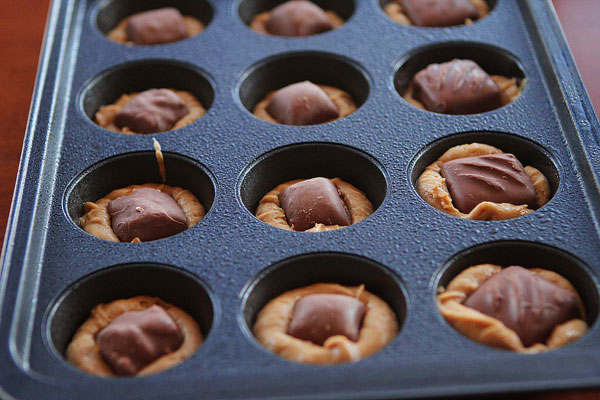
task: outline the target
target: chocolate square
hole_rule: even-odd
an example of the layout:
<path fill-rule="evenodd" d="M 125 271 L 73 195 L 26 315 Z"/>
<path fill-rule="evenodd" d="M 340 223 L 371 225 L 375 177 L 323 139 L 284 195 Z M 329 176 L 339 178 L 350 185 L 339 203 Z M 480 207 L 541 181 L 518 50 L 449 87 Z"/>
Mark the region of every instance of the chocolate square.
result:
<path fill-rule="evenodd" d="M 462 158 L 444 163 L 441 168 L 441 174 L 445 179 L 454 206 L 463 213 L 468 213 L 481 202 L 488 201 L 496 203 L 509 203 L 515 205 L 521 205 L 526 204 L 531 209 L 537 208 L 537 201 L 535 189 L 532 182 L 522 165 L 514 155 L 508 153 Z"/>
<path fill-rule="evenodd" d="M 136 14 L 128 18 L 127 23 L 126 32 L 129 40 L 139 45 L 143 45 L 160 44 L 172 42 L 188 37 L 187 30 L 181 13 L 176 8 L 169 7 L 148 11 Z"/>
<path fill-rule="evenodd" d="M 125 376 L 134 375 L 140 370 L 158 358 L 177 350 L 183 342 L 183 335 L 177 324 L 164 309 L 156 305 L 142 311 L 131 311 L 121 314 L 97 334 L 97 341 L 100 353 L 103 358 L 117 375 Z"/>
<path fill-rule="evenodd" d="M 449 62 L 438 64 L 431 64 L 426 68 L 418 72 L 414 77 L 412 82 L 414 91 L 413 96 L 424 105 L 427 110 L 440 113 L 453 114 L 469 114 L 485 112 L 502 106 L 501 90 L 486 72 L 473 61 L 456 59 Z"/>
<path fill-rule="evenodd" d="M 315 4 L 310 1 L 304 0 L 292 0 L 284 3 L 272 9 L 269 18 L 266 23 L 266 28 L 268 32 L 274 35 L 290 37 L 298 37 L 311 35 L 327 31 L 333 29 L 331 21 L 325 12 Z"/>
<path fill-rule="evenodd" d="M 171 129 L 177 121 L 187 114 L 189 111 L 182 99 L 172 91 L 167 89 L 150 89 L 140 93 L 128 102 L 117 114 L 115 120 L 115 124 L 120 128 L 127 127 L 137 133 L 153 133 L 166 131 Z"/>
<path fill-rule="evenodd" d="M 400 4 L 404 12 L 414 25 L 421 26 L 440 27 L 458 25 L 463 24 L 467 18 L 473 20 L 478 18 L 478 10 L 470 0 L 400 0 Z"/>
<path fill-rule="evenodd" d="M 289 85 L 277 91 L 272 97 L 266 109 L 269 114 L 276 120 L 282 124 L 291 125 L 310 125 L 323 123 L 339 117 L 339 111 L 336 105 L 320 87 L 308 81 L 305 81 Z"/>
<path fill-rule="evenodd" d="M 330 336 L 341 335 L 345 336 L 350 340 L 355 341 L 359 340 L 361 322 L 367 308 L 361 301 L 349 296 L 337 294 L 311 294 L 303 297 L 295 303 L 292 319 L 288 328 L 288 333 L 297 338 L 310 341 L 321 346 Z"/>
<path fill-rule="evenodd" d="M 287 221 L 294 230 L 300 231 L 304 231 L 313 227 L 317 222 L 326 225 L 337 225 L 346 226 L 351 225 L 352 221 L 351 216 L 335 185 L 328 178 L 317 177 L 297 183 L 286 188 L 279 196 L 280 204 L 285 213 Z"/>
<path fill-rule="evenodd" d="M 135 237 L 143 241 L 149 241 L 164 238 L 175 234 L 187 229 L 187 220 L 183 212 L 175 200 L 169 195 L 152 188 L 137 188 L 129 195 L 116 198 L 109 203 L 108 208 L 111 219 L 112 229 L 122 242 L 131 242 Z"/>
<path fill-rule="evenodd" d="M 537 343 L 543 343 L 550 334 L 554 327 L 571 319 L 580 317 L 578 299 L 572 292 L 563 288 L 520 266 L 511 266 L 506 268 L 486 281 L 465 300 L 464 305 L 499 320 L 506 326 L 516 332 L 525 347 Z"/>

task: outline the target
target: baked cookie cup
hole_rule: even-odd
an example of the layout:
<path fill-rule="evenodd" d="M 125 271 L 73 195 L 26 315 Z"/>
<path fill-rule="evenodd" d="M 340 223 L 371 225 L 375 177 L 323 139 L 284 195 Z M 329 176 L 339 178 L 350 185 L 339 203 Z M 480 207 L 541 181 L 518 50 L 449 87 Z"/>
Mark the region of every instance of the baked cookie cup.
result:
<path fill-rule="evenodd" d="M 262 197 L 256 210 L 255 216 L 262 221 L 274 227 L 287 230 L 294 230 L 294 227 L 290 224 L 289 219 L 281 205 L 281 194 L 288 188 L 295 184 L 308 181 L 304 179 L 300 179 L 285 182 L 277 186 Z M 342 200 L 350 215 L 351 220 L 351 224 L 355 224 L 363 220 L 373 213 L 374 209 L 373 205 L 367 198 L 364 193 L 352 185 L 338 178 L 335 178 L 330 180 L 336 188 Z M 306 232 L 324 232 L 339 229 L 345 227 L 342 225 L 329 225 L 317 222 L 310 228 L 303 231 Z"/>
<path fill-rule="evenodd" d="M 394 313 L 387 303 L 375 295 L 365 290 L 364 285 L 356 286 L 345 286 L 333 283 L 320 283 L 288 291 L 268 302 L 259 313 L 253 328 L 253 332 L 257 340 L 269 350 L 292 361 L 311 364 L 331 364 L 357 361 L 370 355 L 384 347 L 395 338 L 398 331 L 398 324 Z M 320 345 L 308 340 L 303 340 L 291 335 L 288 329 L 292 320 L 297 302 L 306 296 L 316 294 L 333 294 L 347 296 L 358 300 L 365 306 L 365 312 L 360 325 L 358 339 L 354 341 L 343 335 L 337 334 L 329 337 Z"/>
<path fill-rule="evenodd" d="M 79 223 L 82 229 L 88 233 L 98 238 L 110 241 L 117 242 L 121 241 L 113 229 L 111 218 L 109 211 L 109 206 L 112 201 L 122 197 L 131 195 L 136 189 L 145 188 L 154 189 L 170 196 L 177 204 L 185 217 L 188 229 L 193 226 L 203 218 L 206 212 L 203 206 L 194 195 L 189 190 L 164 184 L 147 183 L 140 185 L 131 185 L 124 188 L 118 189 L 112 191 L 104 197 L 94 202 L 86 202 L 84 205 L 85 214 L 79 219 Z M 134 238 L 131 242 L 141 242 L 140 238 Z"/>
<path fill-rule="evenodd" d="M 534 191 L 535 201 L 535 208 L 528 204 L 515 204 L 504 202 L 481 201 L 468 212 L 461 212 L 455 205 L 446 180 L 442 175 L 442 169 L 445 163 L 466 158 L 475 157 L 507 154 L 500 149 L 486 144 L 476 143 L 453 146 L 434 162 L 425 168 L 424 172 L 419 177 L 416 184 L 418 194 L 429 204 L 439 210 L 453 216 L 473 220 L 503 220 L 526 215 L 543 206 L 550 200 L 551 193 L 549 181 L 543 173 L 531 166 L 523 166 L 524 172 L 530 181 Z M 506 190 L 501 187 L 499 191 Z"/>
<path fill-rule="evenodd" d="M 197 322 L 187 313 L 174 305 L 167 303 L 156 297 L 142 296 L 137 296 L 127 299 L 122 299 L 98 305 L 91 310 L 91 316 L 79 327 L 68 346 L 66 352 L 66 357 L 68 361 L 80 369 L 91 374 L 104 377 L 113 377 L 118 376 L 101 354 L 100 347 L 97 339 L 100 332 L 121 315 L 128 312 L 144 311 L 153 306 L 157 306 L 164 310 L 176 324 L 183 337 L 181 344 L 175 351 L 165 354 L 146 365 L 134 375 L 141 376 L 153 374 L 170 368 L 180 363 L 191 355 L 199 348 L 203 341 L 203 337 Z"/>
<path fill-rule="evenodd" d="M 479 264 L 467 268 L 450 281 L 446 287 L 440 287 L 437 297 L 437 308 L 449 324 L 462 334 L 478 342 L 492 347 L 524 353 L 539 353 L 564 346 L 582 337 L 588 330 L 583 303 L 577 291 L 569 281 L 558 273 L 549 270 L 538 268 L 527 269 L 516 266 L 504 268 L 494 264 Z"/>

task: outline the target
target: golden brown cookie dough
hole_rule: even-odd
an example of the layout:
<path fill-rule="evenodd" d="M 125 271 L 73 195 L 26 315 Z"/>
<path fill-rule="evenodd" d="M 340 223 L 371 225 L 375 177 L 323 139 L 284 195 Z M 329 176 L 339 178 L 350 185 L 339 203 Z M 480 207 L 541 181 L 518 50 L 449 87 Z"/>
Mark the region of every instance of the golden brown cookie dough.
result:
<path fill-rule="evenodd" d="M 259 342 L 272 352 L 293 361 L 314 364 L 328 364 L 357 361 L 368 356 L 384 347 L 393 340 L 399 330 L 395 315 L 387 303 L 378 297 L 364 289 L 364 285 L 353 287 L 349 287 L 331 283 L 319 283 L 286 292 L 272 300 L 260 311 L 253 329 L 254 334 Z M 295 303 L 304 296 L 317 293 L 338 294 L 354 297 L 364 303 L 367 310 L 363 320 L 358 341 L 354 342 L 341 335 L 331 336 L 320 346 L 308 341 L 295 338 L 287 333 L 288 327 L 292 317 Z"/>
<path fill-rule="evenodd" d="M 535 211 L 524 205 L 515 205 L 507 203 L 495 203 L 487 201 L 479 203 L 469 214 L 462 213 L 453 205 L 452 200 L 444 179 L 441 175 L 441 166 L 446 162 L 461 158 L 505 153 L 501 150 L 489 145 L 478 143 L 459 145 L 451 148 L 447 151 L 436 161 L 427 167 L 417 180 L 417 190 L 420 196 L 428 203 L 439 210 L 451 215 L 462 218 L 474 220 L 500 220 L 513 218 L 525 215 Z M 550 187 L 547 178 L 536 168 L 529 166 L 524 166 L 525 171 L 531 180 L 535 189 L 538 207 L 545 205 L 550 200 Z"/>
<path fill-rule="evenodd" d="M 524 347 L 521 340 L 515 331 L 507 327 L 500 321 L 462 304 L 466 298 L 486 281 L 501 271 L 502 267 L 492 264 L 480 264 L 468 268 L 452 279 L 446 288 L 440 287 L 437 299 L 438 309 L 444 317 L 453 327 L 466 336 L 481 343 L 494 347 L 526 353 L 537 353 L 563 346 L 578 339 L 586 333 L 588 327 L 585 321 L 585 313 L 583 304 L 577 292 L 570 282 L 560 275 L 552 271 L 536 268 L 529 269 L 543 278 L 575 294 L 579 304 L 581 319 L 573 319 L 556 326 L 545 343 L 536 343 L 528 347 Z"/>
<path fill-rule="evenodd" d="M 117 115 L 122 108 L 139 93 L 134 92 L 129 94 L 124 94 L 113 104 L 101 106 L 95 115 L 95 122 L 102 127 L 111 131 L 129 134 L 138 134 L 132 131 L 128 127 L 120 128 L 114 124 Z M 178 96 L 182 99 L 189 111 L 187 114 L 177 121 L 171 130 L 179 129 L 191 123 L 204 115 L 206 111 L 198 99 L 189 92 L 180 90 L 170 89 Z"/>
<path fill-rule="evenodd" d="M 116 376 L 99 352 L 99 347 L 96 342 L 96 335 L 113 320 L 123 313 L 130 311 L 141 311 L 156 305 L 162 307 L 174 320 L 183 334 L 184 340 L 180 347 L 175 351 L 159 358 L 139 371 L 137 376 L 149 375 L 170 368 L 183 361 L 196 351 L 203 341 L 202 333 L 197 323 L 189 314 L 177 307 L 154 297 L 142 296 L 137 296 L 132 298 L 113 301 L 107 304 L 101 304 L 93 308 L 90 317 L 78 329 L 68 347 L 66 353 L 67 360 L 79 368 L 89 373 L 100 376 L 107 377 Z"/>
<path fill-rule="evenodd" d="M 357 108 L 356 104 L 350 94 L 340 89 L 334 87 L 323 85 L 316 85 L 322 89 L 337 107 L 339 111 L 339 116 L 336 118 L 326 122 L 331 122 L 345 117 L 353 113 Z M 257 104 L 254 109 L 253 114 L 259 118 L 268 122 L 278 124 L 280 123 L 267 112 L 267 108 L 271 99 L 277 91 L 272 91 L 267 94 L 266 97 Z"/>
<path fill-rule="evenodd" d="M 266 28 L 266 24 L 270 17 L 271 11 L 267 11 L 258 14 L 254 17 L 250 24 L 250 28 L 256 32 L 267 35 L 271 35 Z M 334 30 L 344 24 L 344 20 L 336 13 L 333 11 L 325 10 L 326 15 L 330 20 Z"/>
<path fill-rule="evenodd" d="M 114 190 L 102 198 L 95 202 L 86 202 L 84 205 L 85 214 L 80 218 L 80 226 L 88 233 L 101 239 L 117 242 L 120 241 L 112 229 L 110 216 L 108 212 L 108 206 L 111 201 L 119 197 L 130 195 L 134 189 L 141 188 L 150 188 L 155 189 L 170 195 L 177 203 L 182 210 L 187 220 L 188 228 L 192 227 L 204 217 L 205 213 L 205 209 L 195 196 L 188 190 L 163 184 L 148 183 L 140 185 L 131 185 L 124 188 Z M 131 242 L 140 242 L 138 237 Z"/>
<path fill-rule="evenodd" d="M 408 25 L 412 25 L 411 21 L 404 13 L 404 11 L 398 0 L 391 0 L 384 8 L 384 12 L 393 20 L 401 24 Z M 478 19 L 480 19 L 487 15 L 490 11 L 488 6 L 485 0 L 470 0 L 473 4 L 478 10 Z M 466 18 L 463 24 L 469 25 L 473 23 L 472 19 Z"/>
<path fill-rule="evenodd" d="M 279 195 L 288 187 L 296 183 L 304 181 L 304 179 L 299 179 L 286 182 L 279 185 L 264 195 L 260 201 L 255 214 L 257 218 L 266 223 L 277 228 L 288 230 L 293 230 L 286 218 L 285 212 L 280 206 Z M 352 217 L 352 224 L 356 224 L 366 218 L 373 213 L 374 209 L 372 203 L 366 198 L 365 194 L 352 185 L 337 178 L 330 179 L 337 188 Z M 344 227 L 337 225 L 328 226 L 321 224 L 317 224 L 313 227 L 303 232 L 324 232 L 338 229 Z"/>
<path fill-rule="evenodd" d="M 516 78 L 510 78 L 498 75 L 490 75 L 490 77 L 497 85 L 501 92 L 501 96 L 502 106 L 509 104 L 516 100 L 520 95 L 524 89 L 526 82 L 526 78 L 519 82 Z M 422 110 L 427 110 L 425 106 L 419 101 L 413 97 L 413 90 L 414 92 L 413 84 L 411 83 L 402 97 L 410 104 Z"/>
<path fill-rule="evenodd" d="M 128 40 L 127 34 L 126 30 L 129 16 L 123 20 L 112 30 L 106 36 L 111 40 L 118 43 L 130 45 L 137 45 L 133 42 Z M 183 15 L 183 19 L 188 34 L 188 38 L 196 35 L 203 31 L 205 27 L 203 23 L 195 17 Z"/>

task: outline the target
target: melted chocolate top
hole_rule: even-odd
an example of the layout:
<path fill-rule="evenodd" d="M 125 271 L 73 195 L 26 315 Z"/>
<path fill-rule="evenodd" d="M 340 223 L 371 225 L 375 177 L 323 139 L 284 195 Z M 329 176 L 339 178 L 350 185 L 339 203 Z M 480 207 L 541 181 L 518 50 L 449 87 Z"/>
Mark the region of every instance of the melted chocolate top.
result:
<path fill-rule="evenodd" d="M 543 343 L 550 334 L 555 326 L 580 316 L 577 297 L 570 291 L 563 288 L 520 266 L 511 266 L 506 268 L 486 281 L 465 300 L 464 305 L 474 309 L 499 320 L 506 326 L 516 332 L 525 347 L 537 343 Z"/>
<path fill-rule="evenodd" d="M 440 113 L 453 114 L 469 114 L 485 112 L 502 106 L 501 90 L 486 72 L 471 60 L 460 60 L 456 59 L 449 62 L 438 64 L 431 64 L 416 74 L 413 79 L 414 97 L 424 105 L 427 110 Z"/>
<path fill-rule="evenodd" d="M 281 124 L 292 125 L 310 125 L 323 123 L 339 117 L 339 111 L 336 105 L 320 87 L 308 81 L 304 81 L 290 85 L 278 90 L 272 97 L 266 109 L 269 114 Z"/>
<path fill-rule="evenodd" d="M 135 375 L 142 369 L 163 355 L 168 354 L 178 349 L 183 341 L 183 335 L 177 324 L 163 308 L 154 305 L 144 311 L 131 311 L 123 313 L 112 321 L 103 329 L 99 332 L 96 339 L 98 344 L 100 353 L 103 358 L 117 375 L 126 376 Z"/>
<path fill-rule="evenodd" d="M 181 13 L 176 8 L 168 7 L 144 12 L 129 17 L 127 21 L 126 32 L 129 40 L 139 45 L 163 44 L 183 39 L 189 36 Z"/>
<path fill-rule="evenodd" d="M 115 121 L 115 125 L 121 128 L 126 127 L 137 133 L 153 133 L 167 131 L 171 129 L 179 119 L 186 115 L 189 111 L 183 100 L 172 91 L 167 89 L 150 89 L 140 93 L 129 101 L 117 114 Z"/>
<path fill-rule="evenodd" d="M 347 207 L 340 195 L 336 186 L 328 178 L 317 177 L 297 183 L 286 188 L 279 196 L 280 204 L 285 213 L 287 221 L 294 230 L 299 231 L 304 231 L 313 227 L 317 222 L 326 225 L 336 225 L 347 226 L 352 224 L 352 219 Z"/>
<path fill-rule="evenodd" d="M 111 219 L 112 229 L 122 242 L 130 242 L 136 237 L 143 241 L 149 241 L 164 238 L 175 234 L 187 229 L 187 220 L 183 212 L 177 203 L 170 195 L 151 188 L 137 188 L 129 195 L 116 198 L 109 203 L 108 209 Z"/>
<path fill-rule="evenodd" d="M 463 213 L 468 213 L 481 202 L 486 201 L 497 203 L 509 203 L 515 205 L 527 204 L 529 208 L 533 209 L 537 208 L 537 201 L 535 189 L 531 180 L 520 162 L 510 153 L 461 158 L 443 163 L 440 174 L 445 178 L 454 206 Z"/>
<path fill-rule="evenodd" d="M 342 335 L 355 342 L 359 339 L 361 322 L 367 308 L 361 301 L 349 296 L 337 294 L 311 294 L 303 297 L 295 303 L 293 316 L 288 328 L 288 333 L 297 338 L 310 341 L 321 346 L 330 336 Z"/>
<path fill-rule="evenodd" d="M 266 26 L 267 31 L 273 35 L 292 37 L 296 37 L 312 35 L 333 29 L 333 25 L 325 12 L 315 4 L 310 1 L 304 0 L 293 0 L 284 3 L 272 9 L 268 20 Z"/>
<path fill-rule="evenodd" d="M 400 3 L 405 13 L 413 24 L 419 26 L 429 26 L 440 27 L 458 25 L 463 24 L 467 18 L 473 20 L 478 19 L 478 10 L 470 0 L 400 0 Z"/>

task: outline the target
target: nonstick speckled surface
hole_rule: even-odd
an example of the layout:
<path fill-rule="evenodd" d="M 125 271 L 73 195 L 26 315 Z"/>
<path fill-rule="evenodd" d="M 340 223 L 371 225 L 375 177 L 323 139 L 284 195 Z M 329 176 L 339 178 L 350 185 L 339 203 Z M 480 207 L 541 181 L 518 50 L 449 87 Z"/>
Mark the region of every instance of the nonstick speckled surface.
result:
<path fill-rule="evenodd" d="M 599 385 L 600 339 L 598 326 L 600 255 L 599 127 L 551 10 L 547 2 L 498 0 L 490 15 L 468 27 L 420 28 L 397 25 L 384 14 L 378 0 L 322 1 L 350 19 L 339 29 L 312 37 L 288 39 L 260 35 L 250 31 L 244 21 L 257 10 L 277 3 L 257 0 L 168 2 L 207 19 L 207 29 L 196 37 L 161 46 L 129 47 L 108 41 L 101 32 L 115 20 L 141 8 L 164 6 L 166 1 L 55 1 L 53 5 L 3 258 L 0 325 L 0 387 L 18 399 L 109 398 L 394 398 L 493 393 Z M 435 306 L 436 289 L 464 267 L 482 261 L 544 267 L 561 273 L 577 287 L 585 302 L 591 329 L 584 339 L 546 354 L 524 355 L 489 348 L 464 338 L 442 319 Z M 296 364 L 269 353 L 253 339 L 250 329 L 256 313 L 269 299 L 286 290 L 318 281 L 363 284 L 390 303 L 402 326 L 396 340 L 376 354 L 356 363 L 324 367 Z M 199 321 L 207 340 L 186 362 L 157 375 L 133 379 L 104 379 L 85 374 L 66 362 L 62 355 L 70 338 L 95 304 L 142 293 L 156 295 L 185 309 Z M 475 141 L 496 145 L 546 173 L 554 196 L 548 204 L 530 215 L 511 220 L 490 222 L 460 220 L 433 209 L 419 197 L 413 185 L 421 170 L 450 146 Z M 151 147 L 154 136 L 165 151 L 168 184 L 190 188 L 210 211 L 200 223 L 176 236 L 143 244 L 111 243 L 88 235 L 76 225 L 84 201 L 94 201 L 114 188 L 160 179 Z M 252 216 L 259 198 L 279 182 L 318 175 L 343 178 L 365 192 L 377 210 L 361 223 L 333 232 L 310 234 L 274 229 Z M 527 78 L 524 92 L 514 103 L 484 114 L 457 116 L 429 113 L 408 105 L 397 92 L 415 71 L 431 62 L 445 61 L 455 57 L 474 58 L 489 72 Z M 192 91 L 209 110 L 202 118 L 178 131 L 132 136 L 107 131 L 89 120 L 95 109 L 124 93 L 153 87 L 172 87 Z M 248 110 L 269 91 L 303 78 L 335 86 L 350 92 L 361 107 L 347 118 L 323 125 L 299 127 L 276 125 L 257 119 Z"/>

